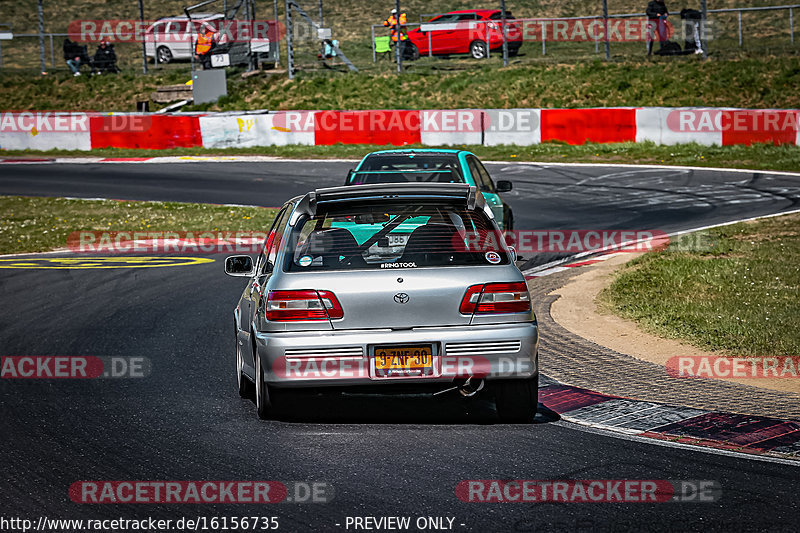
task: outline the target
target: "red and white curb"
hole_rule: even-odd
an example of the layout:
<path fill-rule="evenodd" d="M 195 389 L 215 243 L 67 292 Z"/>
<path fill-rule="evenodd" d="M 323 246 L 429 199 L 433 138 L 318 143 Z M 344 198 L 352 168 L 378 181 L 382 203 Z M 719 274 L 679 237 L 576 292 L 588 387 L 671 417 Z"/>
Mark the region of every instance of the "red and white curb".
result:
<path fill-rule="evenodd" d="M 600 255 L 591 259 L 570 262 L 570 263 L 553 266 L 544 265 L 523 271 L 526 280 L 543 277 L 574 268 L 586 266 L 602 262 L 627 252 L 600 252 Z M 552 265 L 552 262 L 547 265 Z"/>
<path fill-rule="evenodd" d="M 546 408 L 560 415 L 563 420 L 591 428 L 680 445 L 688 445 L 725 451 L 787 459 L 800 465 L 800 421 L 758 416 L 716 412 L 688 407 L 668 405 L 613 396 L 554 382 L 539 388 L 539 400 Z"/>

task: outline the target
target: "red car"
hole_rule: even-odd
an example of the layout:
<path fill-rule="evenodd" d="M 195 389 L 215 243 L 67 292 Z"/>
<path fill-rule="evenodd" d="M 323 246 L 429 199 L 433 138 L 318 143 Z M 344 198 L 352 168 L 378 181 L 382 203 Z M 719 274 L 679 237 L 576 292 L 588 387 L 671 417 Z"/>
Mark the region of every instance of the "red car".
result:
<path fill-rule="evenodd" d="M 410 44 L 405 45 L 411 49 L 405 52 L 405 56 L 414 58 L 427 55 L 432 48 L 432 55 L 470 54 L 473 58 L 480 59 L 487 57 L 487 37 L 490 52 L 502 52 L 502 39 L 501 11 L 496 9 L 454 11 L 440 15 L 408 33 Z M 506 28 L 506 36 L 510 56 L 516 55 L 522 44 L 523 37 L 518 22 L 508 22 Z M 510 12 L 506 10 L 506 21 L 515 19 Z"/>

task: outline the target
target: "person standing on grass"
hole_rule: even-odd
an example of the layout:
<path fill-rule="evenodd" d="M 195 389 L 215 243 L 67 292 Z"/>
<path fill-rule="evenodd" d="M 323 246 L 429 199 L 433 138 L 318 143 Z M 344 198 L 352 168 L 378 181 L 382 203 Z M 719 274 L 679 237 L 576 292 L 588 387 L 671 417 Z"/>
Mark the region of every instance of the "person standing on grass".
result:
<path fill-rule="evenodd" d="M 195 49 L 196 57 L 201 63 L 204 70 L 212 68 L 211 61 L 211 54 L 216 44 L 216 36 L 213 28 L 207 23 L 203 23 L 203 30 L 198 35 Z"/>
<path fill-rule="evenodd" d="M 684 21 L 683 25 L 684 33 L 688 31 L 692 33 L 693 42 L 687 38 L 686 43 L 685 50 L 690 50 L 693 48 L 689 44 L 693 44 L 694 53 L 699 55 L 703 53 L 700 35 L 700 25 L 702 21 L 702 12 L 691 9 L 682 9 L 680 13 L 680 17 Z"/>
<path fill-rule="evenodd" d="M 667 41 L 667 30 L 666 23 L 669 13 L 664 0 L 650 0 L 647 6 L 646 13 L 648 20 L 647 32 L 648 56 L 652 55 L 653 42 L 655 37 L 654 32 L 657 32 L 660 45 L 660 50 L 664 50 L 664 46 Z"/>
<path fill-rule="evenodd" d="M 408 38 L 406 31 L 405 25 L 407 21 L 407 15 L 403 12 L 398 15 L 397 10 L 393 8 L 391 11 L 391 15 L 383 22 L 383 25 L 390 27 L 390 31 L 391 41 L 396 44 L 400 43 L 401 49 L 401 55 L 403 52 L 403 46 Z M 399 24 L 399 36 L 398 33 L 398 22 Z"/>

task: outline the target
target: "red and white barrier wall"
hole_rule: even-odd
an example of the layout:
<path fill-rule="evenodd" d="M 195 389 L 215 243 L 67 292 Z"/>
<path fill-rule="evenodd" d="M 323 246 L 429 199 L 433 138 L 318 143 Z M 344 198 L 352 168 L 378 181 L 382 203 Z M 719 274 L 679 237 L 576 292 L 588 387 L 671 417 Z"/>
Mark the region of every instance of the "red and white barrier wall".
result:
<path fill-rule="evenodd" d="M 636 110 L 636 142 L 650 141 L 666 145 L 694 142 L 705 145 L 729 145 L 761 143 L 784 144 L 800 144 L 800 129 L 797 124 L 800 119 L 800 110 L 751 110 L 728 108 L 641 108 Z"/>
<path fill-rule="evenodd" d="M 705 145 L 726 145 L 764 143 L 800 145 L 800 110 L 761 110 L 722 108 L 590 108 L 586 109 L 491 109 L 327 111 L 284 111 L 256 114 L 240 113 L 158 115 L 33 112 L 0 112 L 0 149 L 48 150 L 52 149 L 85 150 L 108 147 L 161 149 L 182 147 L 235 148 L 276 145 L 325 145 L 342 144 L 409 145 L 531 145 L 552 141 L 576 145 L 585 143 L 652 142 L 665 145 L 694 142 Z"/>

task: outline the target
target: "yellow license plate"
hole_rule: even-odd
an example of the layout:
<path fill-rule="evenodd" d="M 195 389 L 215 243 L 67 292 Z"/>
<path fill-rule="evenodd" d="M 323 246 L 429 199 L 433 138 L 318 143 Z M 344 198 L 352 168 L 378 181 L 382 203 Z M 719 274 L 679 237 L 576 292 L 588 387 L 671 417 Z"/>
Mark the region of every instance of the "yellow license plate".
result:
<path fill-rule="evenodd" d="M 388 375 L 403 375 L 408 374 L 415 375 L 428 374 L 432 371 L 433 365 L 432 345 L 409 345 L 407 346 L 379 346 L 375 348 L 375 366 L 376 374 L 385 376 Z"/>

